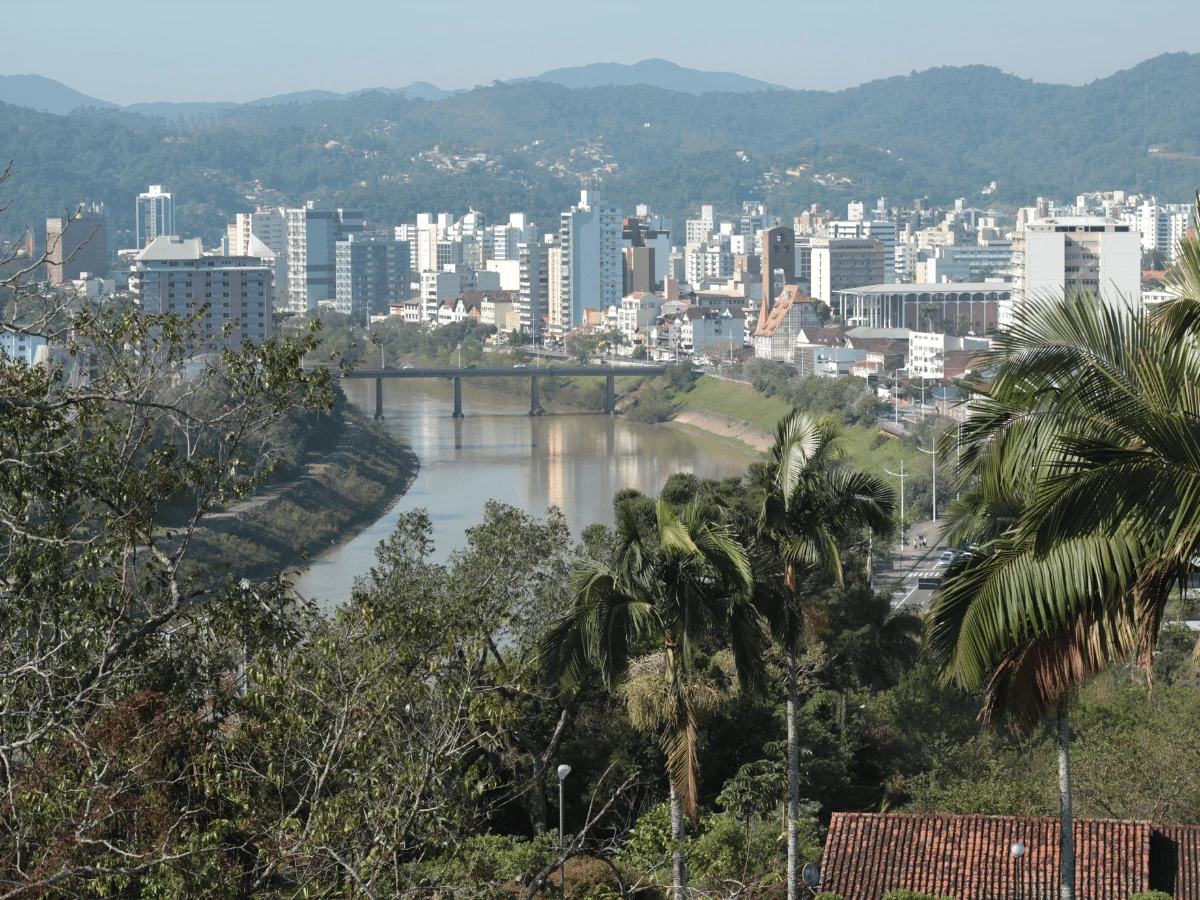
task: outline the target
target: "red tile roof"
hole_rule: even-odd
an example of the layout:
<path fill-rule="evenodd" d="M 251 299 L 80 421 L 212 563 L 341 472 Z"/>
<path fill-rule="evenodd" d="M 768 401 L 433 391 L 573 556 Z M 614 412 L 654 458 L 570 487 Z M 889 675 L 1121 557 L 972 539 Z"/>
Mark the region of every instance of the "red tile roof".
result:
<path fill-rule="evenodd" d="M 912 890 L 957 900 L 988 900 L 1007 898 L 1050 900 L 1058 896 L 1059 860 L 1059 821 L 1053 818 L 895 814 L 834 813 L 822 864 L 822 888 L 852 900 L 877 900 L 890 890 Z M 1167 890 L 1177 900 L 1200 900 L 1200 826 L 1152 826 L 1149 822 L 1075 819 L 1076 896 L 1090 900 L 1126 900 L 1132 894 L 1153 889 Z M 1027 848 L 1021 860 L 1013 859 L 1010 848 L 1018 841 Z"/>

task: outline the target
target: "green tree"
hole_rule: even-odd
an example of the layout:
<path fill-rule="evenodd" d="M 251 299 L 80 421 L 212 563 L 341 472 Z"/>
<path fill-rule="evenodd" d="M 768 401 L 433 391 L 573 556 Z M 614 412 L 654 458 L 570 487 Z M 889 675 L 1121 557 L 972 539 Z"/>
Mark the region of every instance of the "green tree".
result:
<path fill-rule="evenodd" d="M 545 636 L 540 657 L 546 674 L 565 692 L 577 690 L 593 666 L 610 689 L 625 682 L 624 694 L 636 721 L 657 731 L 665 753 L 672 800 L 672 833 L 677 846 L 673 868 L 676 900 L 683 900 L 687 877 L 682 841 L 684 815 L 695 822 L 698 770 L 697 752 L 699 715 L 712 691 L 693 671 L 699 644 L 719 633 L 728 633 L 739 678 L 748 687 L 762 679 L 765 632 L 749 599 L 752 577 L 748 556 L 729 527 L 704 520 L 693 505 L 679 513 L 661 498 L 655 507 L 653 527 L 641 522 L 631 503 L 621 503 L 612 560 L 583 560 L 572 575 L 573 609 Z M 649 651 L 652 655 L 633 664 L 633 657 Z"/>
<path fill-rule="evenodd" d="M 818 420 L 796 410 L 779 422 L 767 465 L 759 473 L 764 498 L 760 514 L 759 532 L 782 567 L 785 590 L 761 603 L 776 639 L 787 655 L 786 672 L 788 743 L 788 898 L 792 900 L 798 895 L 799 862 L 797 841 L 800 798 L 799 794 L 797 658 L 818 626 L 811 606 L 801 590 L 801 579 L 807 574 L 820 571 L 831 573 L 840 582 L 842 575 L 843 544 L 856 539 L 865 528 L 884 534 L 892 528 L 894 497 L 892 490 L 876 477 L 839 464 L 842 451 L 837 426 L 826 420 Z"/>
<path fill-rule="evenodd" d="M 962 431 L 964 497 L 951 508 L 949 541 L 980 543 L 984 549 L 950 577 L 937 596 L 927 623 L 927 647 L 937 667 L 967 689 L 985 691 L 984 717 L 990 724 L 1005 714 L 1016 728 L 1029 729 L 1050 709 L 1056 710 L 1062 831 L 1062 895 L 1073 897 L 1074 875 L 1068 705 L 1072 692 L 1114 660 L 1135 658 L 1150 672 L 1171 588 L 1182 581 L 1200 544 L 1200 403 L 1191 387 L 1200 375 L 1200 356 L 1182 308 L 1168 311 L 1167 327 L 1159 327 L 1145 313 L 1099 305 L 1090 295 L 1028 306 L 985 361 L 986 376 L 971 381 L 979 399 Z"/>

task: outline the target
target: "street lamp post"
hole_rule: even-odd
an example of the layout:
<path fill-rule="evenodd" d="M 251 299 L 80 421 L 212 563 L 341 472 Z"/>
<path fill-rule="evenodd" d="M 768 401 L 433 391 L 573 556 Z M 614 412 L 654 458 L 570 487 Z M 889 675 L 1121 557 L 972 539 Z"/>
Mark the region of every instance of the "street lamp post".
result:
<path fill-rule="evenodd" d="M 559 806 L 560 818 L 559 839 L 560 861 L 560 885 L 563 899 L 566 895 L 565 868 L 565 848 L 564 839 L 565 827 L 564 804 L 564 786 L 565 778 L 571 773 L 571 766 L 562 763 L 557 769 L 557 773 L 559 780 Z"/>
<path fill-rule="evenodd" d="M 884 470 L 889 476 L 900 478 L 900 532 L 901 554 L 902 556 L 905 540 L 905 536 L 903 531 L 905 519 L 905 496 L 904 481 L 905 477 L 904 466 L 904 461 L 902 458 L 899 473 L 895 473 L 885 468 Z"/>
<path fill-rule="evenodd" d="M 1026 847 L 1022 842 L 1018 841 L 1012 844 L 1010 848 L 1010 853 L 1014 861 L 1015 871 L 1015 879 L 1016 896 L 1019 897 L 1021 892 L 1020 863 L 1026 852 Z"/>
<path fill-rule="evenodd" d="M 918 448 L 919 451 L 932 456 L 932 505 L 933 521 L 937 522 L 936 479 L 936 432 L 933 436 L 933 450 L 926 450 L 922 448 Z"/>

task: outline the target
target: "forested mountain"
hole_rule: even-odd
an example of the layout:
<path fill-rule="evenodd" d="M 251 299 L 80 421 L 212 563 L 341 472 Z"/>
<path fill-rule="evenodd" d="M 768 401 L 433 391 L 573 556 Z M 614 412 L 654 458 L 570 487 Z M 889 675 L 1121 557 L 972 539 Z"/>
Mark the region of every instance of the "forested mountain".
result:
<path fill-rule="evenodd" d="M 114 110 L 80 110 L 63 117 L 0 104 L 0 146 L 21 172 L 4 186 L 13 200 L 5 237 L 13 237 L 13 225 L 36 224 L 85 198 L 109 204 L 117 232 L 131 227 L 134 195 L 150 183 L 162 183 L 176 194 L 179 230 L 215 242 L 226 219 L 259 203 L 297 202 L 315 197 L 362 209 L 380 225 L 411 220 L 417 212 L 477 208 L 495 217 L 520 208 L 550 226 L 583 186 L 600 188 L 627 208 L 640 201 L 677 218 L 703 200 L 727 209 L 745 199 L 763 199 L 779 214 L 790 215 L 817 201 L 838 208 L 848 200 L 886 196 L 896 203 L 927 195 L 935 203 L 965 197 L 971 204 L 1029 203 L 1037 194 L 1066 199 L 1083 190 L 1123 189 L 1155 193 L 1163 200 L 1186 201 L 1200 184 L 1200 55 L 1169 54 L 1082 87 L 1033 83 L 988 67 L 939 68 L 836 92 L 774 91 L 693 95 L 640 86 L 575 89 L 537 81 L 479 88 L 432 103 L 377 91 L 319 102 L 239 107 L 176 123 Z"/>

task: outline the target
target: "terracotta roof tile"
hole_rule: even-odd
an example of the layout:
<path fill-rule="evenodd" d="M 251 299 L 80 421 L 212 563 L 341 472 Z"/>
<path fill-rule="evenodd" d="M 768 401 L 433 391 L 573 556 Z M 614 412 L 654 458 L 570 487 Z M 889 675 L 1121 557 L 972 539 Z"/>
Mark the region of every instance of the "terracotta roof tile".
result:
<path fill-rule="evenodd" d="M 963 900 L 997 900 L 1003 898 L 1050 900 L 1058 895 L 1058 820 L 1053 818 L 834 813 L 824 855 L 821 889 L 838 893 L 848 900 L 877 900 L 890 890 L 912 890 Z M 1200 826 L 1152 826 L 1149 822 L 1077 819 L 1075 825 L 1077 896 L 1091 900 L 1126 900 L 1131 894 L 1152 889 L 1166 890 L 1177 900 L 1200 900 Z M 1009 848 L 1019 840 L 1027 849 L 1022 860 L 1014 860 Z"/>

